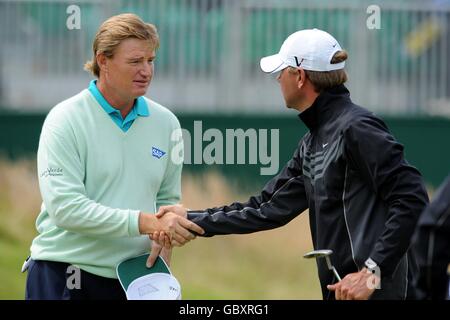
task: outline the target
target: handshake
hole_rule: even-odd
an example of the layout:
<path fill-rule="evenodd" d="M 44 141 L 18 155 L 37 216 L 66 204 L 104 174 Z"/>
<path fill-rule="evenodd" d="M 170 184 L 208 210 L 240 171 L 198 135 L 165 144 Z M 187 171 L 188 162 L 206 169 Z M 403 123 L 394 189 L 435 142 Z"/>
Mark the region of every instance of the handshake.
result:
<path fill-rule="evenodd" d="M 169 249 L 175 246 L 182 246 L 191 240 L 195 239 L 196 235 L 200 235 L 204 234 L 204 230 L 196 224 L 187 219 L 187 210 L 181 205 L 170 205 L 168 206 L 161 206 L 158 212 L 154 215 L 140 213 L 139 218 L 139 229 L 141 234 L 148 234 L 150 238 L 159 245 L 165 248 Z"/>

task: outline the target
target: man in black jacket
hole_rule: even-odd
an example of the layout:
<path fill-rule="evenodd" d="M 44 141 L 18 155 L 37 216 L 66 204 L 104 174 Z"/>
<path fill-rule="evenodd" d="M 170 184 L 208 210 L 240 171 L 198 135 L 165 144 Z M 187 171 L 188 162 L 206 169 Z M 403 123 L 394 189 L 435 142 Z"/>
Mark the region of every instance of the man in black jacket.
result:
<path fill-rule="evenodd" d="M 450 263 L 450 175 L 436 193 L 434 199 L 421 215 L 413 239 L 413 243 L 411 248 L 417 258 L 418 268 L 418 272 L 414 274 L 414 285 L 417 291 L 415 296 L 419 299 L 428 299 L 439 300 L 450 299 L 450 284 L 448 270 Z"/>
<path fill-rule="evenodd" d="M 402 145 L 395 140 L 382 120 L 370 112 L 356 105 L 351 101 L 349 92 L 343 84 L 347 79 L 344 67 L 347 54 L 332 36 L 318 29 L 298 31 L 287 38 L 277 54 L 261 59 L 261 70 L 270 73 L 279 72 L 278 79 L 287 107 L 300 111 L 299 117 L 310 130 L 300 141 L 293 157 L 276 177 L 269 181 L 259 195 L 251 197 L 248 202 L 196 211 L 187 211 L 181 206 L 162 207 L 158 216 L 170 211 L 186 216 L 205 230 L 207 236 L 226 234 L 247 233 L 281 227 L 308 208 L 314 249 L 333 249 L 332 259 L 339 273 L 346 276 L 338 283 L 323 261 L 318 260 L 318 270 L 324 299 L 403 299 L 407 297 L 412 265 L 407 251 L 419 215 L 429 200 L 420 173 L 404 160 Z M 376 282 L 381 276 L 381 289 L 375 291 Z"/>

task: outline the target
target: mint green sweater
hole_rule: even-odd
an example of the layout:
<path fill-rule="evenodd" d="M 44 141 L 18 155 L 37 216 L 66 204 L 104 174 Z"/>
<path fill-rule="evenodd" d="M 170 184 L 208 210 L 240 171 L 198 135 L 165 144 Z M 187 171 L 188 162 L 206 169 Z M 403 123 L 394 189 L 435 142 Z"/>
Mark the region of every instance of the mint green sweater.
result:
<path fill-rule="evenodd" d="M 31 257 L 35 260 L 46 260 L 70 263 L 86 271 L 103 277 L 116 278 L 115 269 L 118 263 L 128 258 L 148 252 L 151 244 L 148 236 L 139 234 L 138 218 L 139 212 L 155 213 L 161 205 L 173 204 L 180 201 L 181 188 L 180 184 L 182 165 L 179 161 L 171 161 L 172 148 L 182 154 L 181 144 L 171 139 L 173 131 L 180 128 L 178 120 L 168 109 L 146 98 L 150 115 L 146 117 L 137 117 L 130 129 L 124 132 L 116 125 L 87 89 L 75 96 L 62 102 L 53 108 L 46 118 L 41 133 L 38 152 L 38 166 L 39 184 L 43 202 L 36 224 L 39 234 L 33 241 L 31 247 Z"/>

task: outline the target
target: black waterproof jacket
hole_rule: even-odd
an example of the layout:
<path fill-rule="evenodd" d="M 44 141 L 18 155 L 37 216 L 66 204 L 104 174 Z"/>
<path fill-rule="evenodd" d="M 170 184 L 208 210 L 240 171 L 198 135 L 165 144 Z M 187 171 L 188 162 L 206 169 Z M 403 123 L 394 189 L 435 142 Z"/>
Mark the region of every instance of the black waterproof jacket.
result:
<path fill-rule="evenodd" d="M 330 249 L 334 252 L 331 259 L 341 276 L 361 270 L 365 265 L 365 261 L 370 258 L 377 264 L 382 277 L 381 290 L 376 290 L 371 298 L 394 299 L 407 298 L 409 283 L 411 279 L 412 260 L 407 252 L 419 215 L 429 201 L 421 175 L 418 170 L 406 162 L 403 155 L 403 146 L 395 140 L 382 120 L 369 111 L 354 104 L 346 87 L 341 85 L 321 93 L 311 107 L 298 115 L 310 130 L 301 140 L 293 156 L 279 174 L 269 181 L 259 195 L 251 197 L 247 202 L 203 210 L 188 211 L 188 218 L 206 230 L 205 236 L 248 233 L 280 227 L 308 209 L 314 249 Z M 336 282 L 333 274 L 326 266 L 324 259 L 318 259 L 318 270 L 324 299 L 334 299 L 334 294 L 326 289 L 326 285 Z"/>
<path fill-rule="evenodd" d="M 421 299 L 426 299 L 441 300 L 450 299 L 450 276 L 448 273 L 448 267 L 450 264 L 450 175 L 435 194 L 433 200 L 421 215 L 413 239 L 412 251 L 417 259 L 418 267 L 418 271 L 414 276 L 414 283 L 417 290 L 416 298 Z"/>

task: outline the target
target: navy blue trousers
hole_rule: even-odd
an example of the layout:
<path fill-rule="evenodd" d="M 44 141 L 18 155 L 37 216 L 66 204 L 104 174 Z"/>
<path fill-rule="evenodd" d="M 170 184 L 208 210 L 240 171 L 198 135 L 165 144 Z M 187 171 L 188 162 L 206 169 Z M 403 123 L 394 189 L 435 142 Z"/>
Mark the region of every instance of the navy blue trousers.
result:
<path fill-rule="evenodd" d="M 71 265 L 67 263 L 37 260 L 32 260 L 29 266 L 27 275 L 25 299 L 28 300 L 126 300 L 126 295 L 117 279 L 106 278 L 95 275 L 79 269 L 79 282 L 74 281 L 73 276 L 75 273 L 72 269 L 68 269 Z"/>

